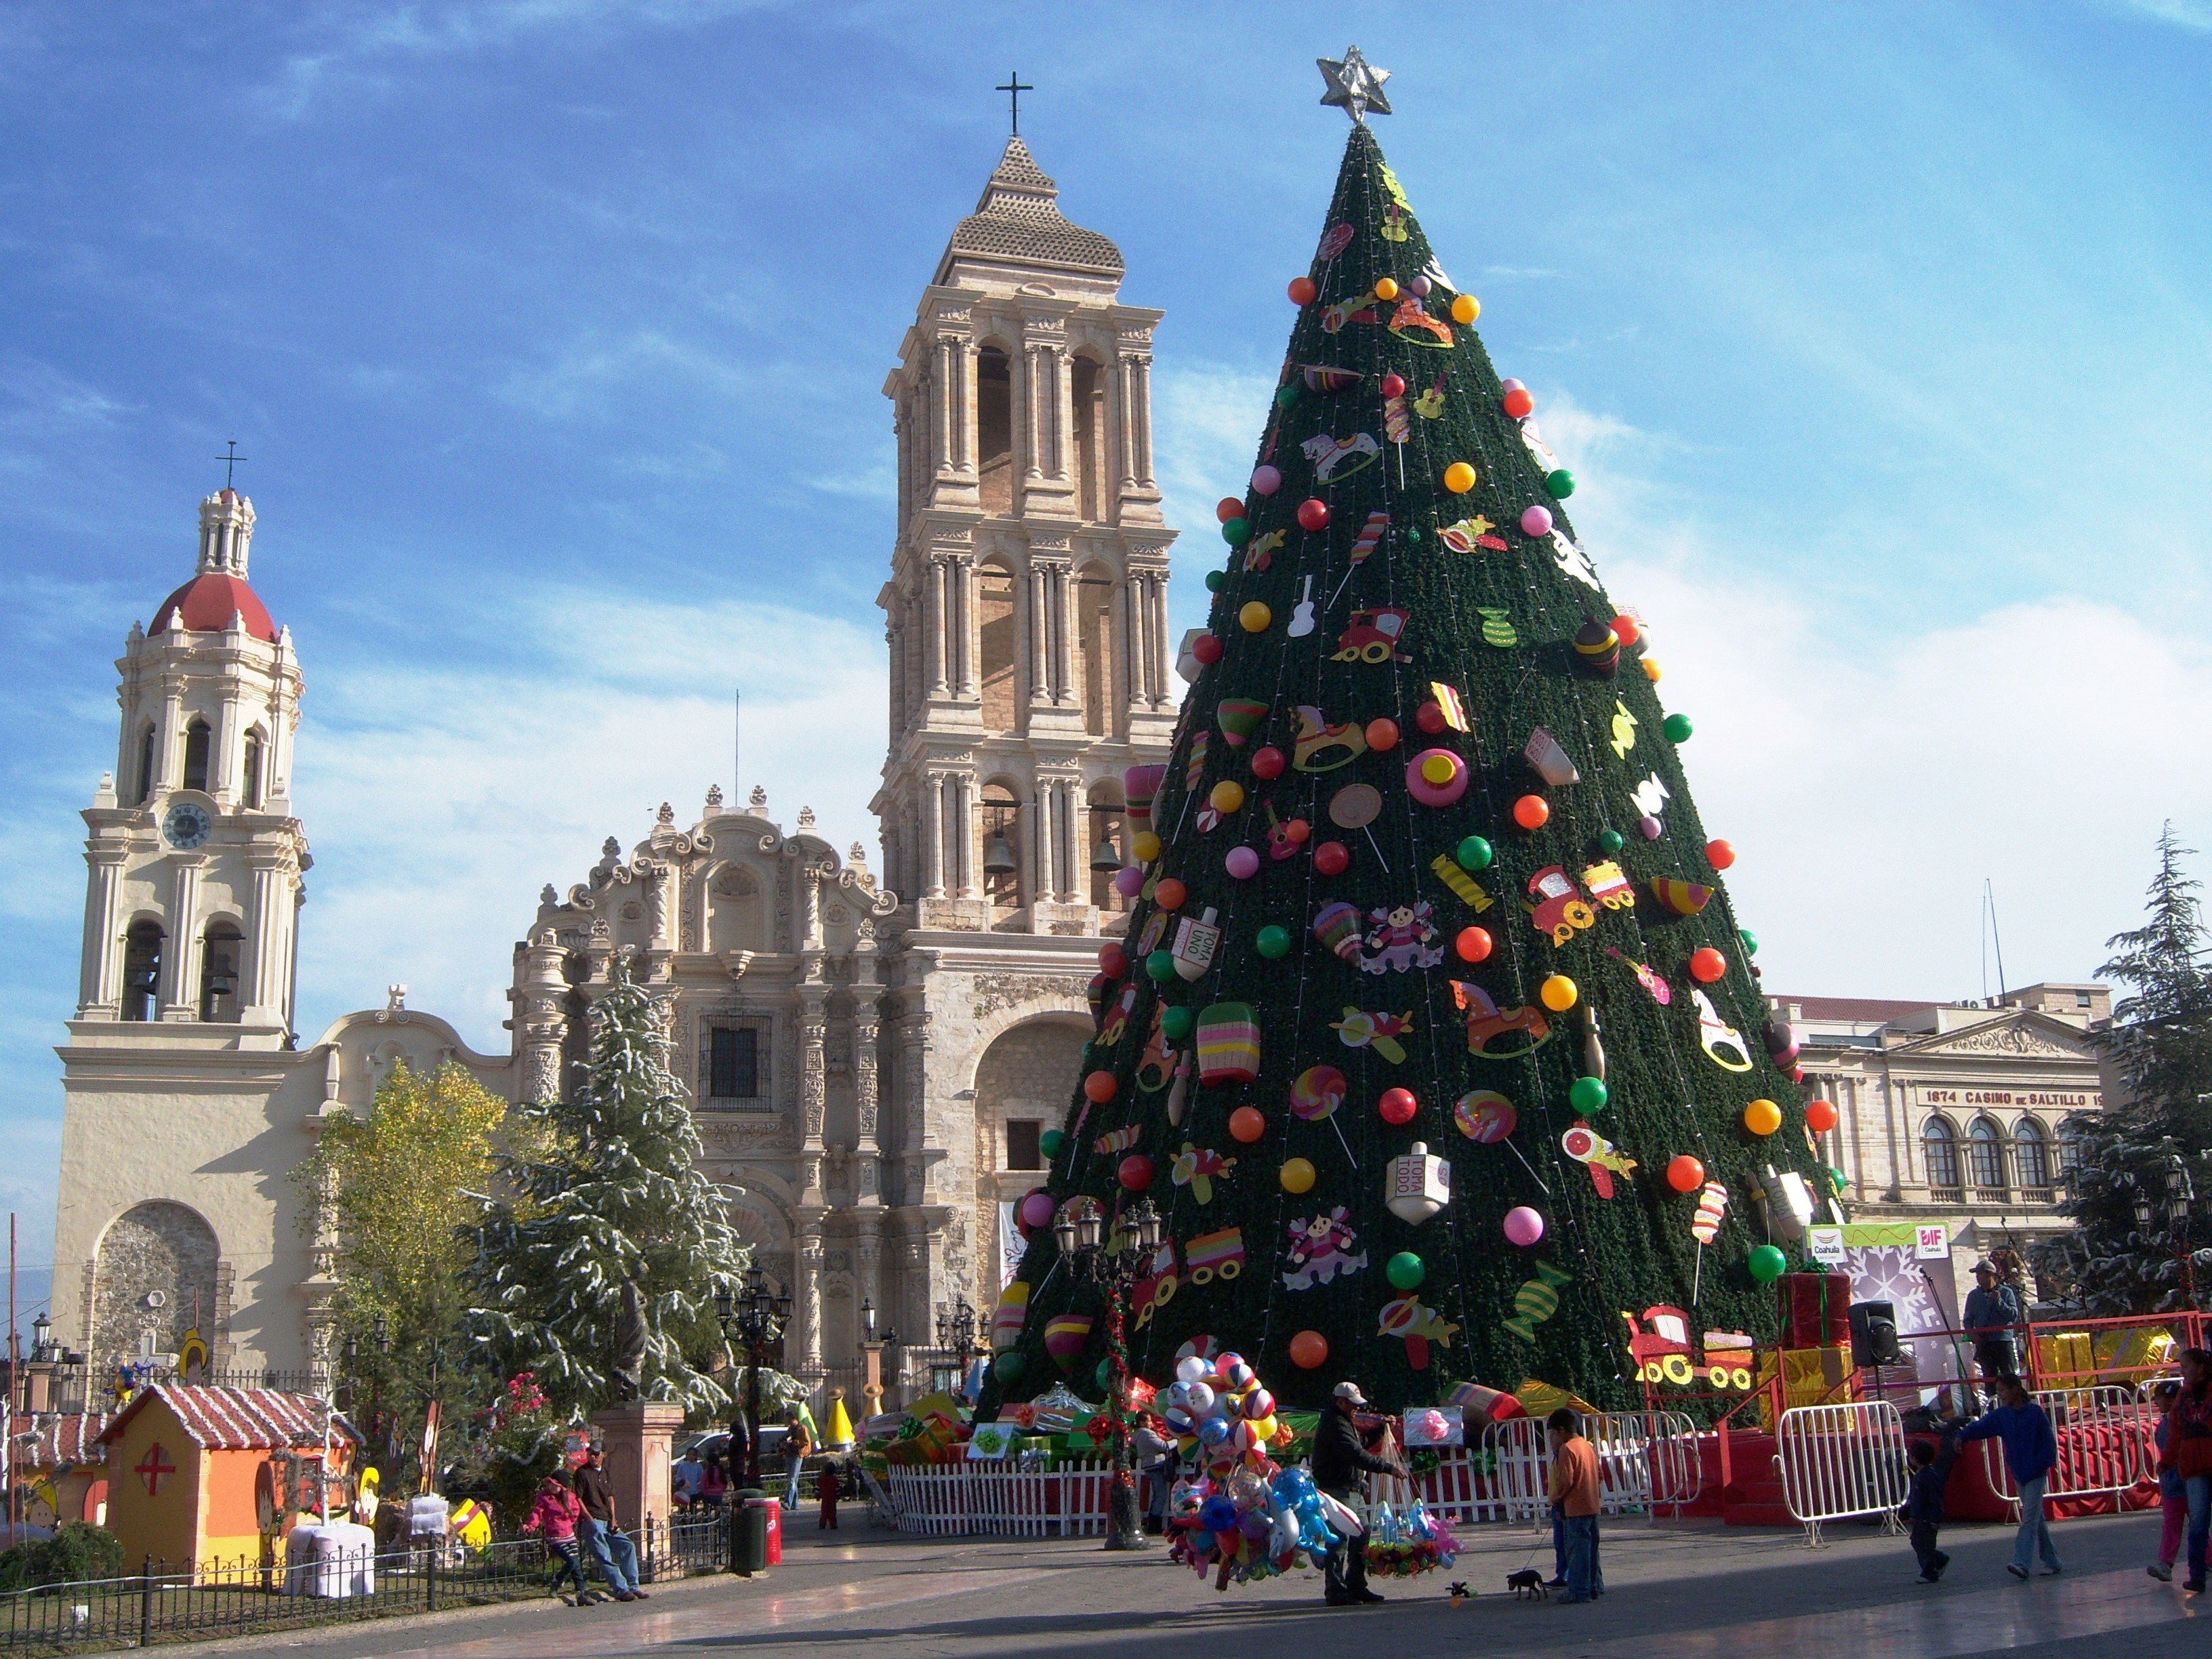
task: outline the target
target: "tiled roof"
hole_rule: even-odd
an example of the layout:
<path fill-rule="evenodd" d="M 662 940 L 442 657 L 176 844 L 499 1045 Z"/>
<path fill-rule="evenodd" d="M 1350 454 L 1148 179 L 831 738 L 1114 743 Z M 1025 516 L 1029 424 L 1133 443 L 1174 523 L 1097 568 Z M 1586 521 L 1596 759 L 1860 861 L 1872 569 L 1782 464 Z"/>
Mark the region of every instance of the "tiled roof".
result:
<path fill-rule="evenodd" d="M 114 1414 L 105 1412 L 57 1413 L 38 1413 L 30 1415 L 31 1428 L 20 1431 L 16 1455 L 25 1466 L 39 1469 L 57 1469 L 104 1462 L 105 1453 L 96 1442 Z"/>
<path fill-rule="evenodd" d="M 1071 223 L 1058 209 L 1056 183 L 1040 170 L 1022 139 L 1012 137 L 1000 163 L 988 182 L 975 213 L 957 222 L 938 270 L 940 281 L 955 258 L 964 254 L 1120 276 L 1126 267 L 1117 247 L 1108 238 Z"/>
<path fill-rule="evenodd" d="M 194 1444 L 202 1449 L 254 1449 L 319 1446 L 324 1440 L 325 1403 L 314 1395 L 274 1389 L 167 1384 L 155 1384 L 145 1389 L 109 1422 L 98 1438 L 102 1444 L 116 1441 L 131 1419 L 157 1396 L 169 1407 Z M 329 1418 L 334 1437 L 357 1442 L 360 1437 L 340 1413 Z"/>

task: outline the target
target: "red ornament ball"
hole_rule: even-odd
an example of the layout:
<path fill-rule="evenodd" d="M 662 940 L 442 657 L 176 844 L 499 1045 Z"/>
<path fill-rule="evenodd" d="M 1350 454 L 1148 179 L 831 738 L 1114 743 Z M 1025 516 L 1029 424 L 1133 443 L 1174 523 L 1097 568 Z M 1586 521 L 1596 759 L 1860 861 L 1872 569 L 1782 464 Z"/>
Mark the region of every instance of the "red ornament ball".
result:
<path fill-rule="evenodd" d="M 1233 520 L 1245 516 L 1245 508 L 1243 501 L 1240 498 L 1223 497 L 1217 504 L 1217 520 L 1224 524 Z"/>
<path fill-rule="evenodd" d="M 1394 1087 L 1384 1091 L 1377 1101 L 1377 1111 L 1385 1121 L 1395 1126 L 1402 1126 L 1411 1121 L 1418 1113 L 1418 1101 L 1411 1091 L 1402 1087 Z"/>
<path fill-rule="evenodd" d="M 1439 734 L 1446 729 L 1447 724 L 1442 706 L 1432 699 L 1421 704 L 1416 714 L 1416 724 L 1424 733 L 1432 736 Z"/>
<path fill-rule="evenodd" d="M 1726 974 L 1728 965 L 1725 957 L 1717 949 L 1708 946 L 1700 948 L 1692 953 L 1689 965 L 1692 976 L 1701 983 L 1709 984 L 1719 980 Z"/>
<path fill-rule="evenodd" d="M 1705 1170 L 1699 1159 L 1688 1154 L 1681 1154 L 1674 1158 L 1667 1166 L 1666 1176 L 1669 1185 L 1675 1192 L 1686 1194 L 1697 1190 L 1705 1183 Z"/>
<path fill-rule="evenodd" d="M 1242 1144 L 1250 1145 L 1259 1140 L 1266 1133 L 1267 1124 L 1264 1114 L 1255 1108 L 1247 1105 L 1238 1108 L 1230 1115 L 1228 1125 L 1232 1138 Z"/>
<path fill-rule="evenodd" d="M 1193 642 L 1192 653 L 1195 659 L 1202 665 L 1210 665 L 1219 661 L 1225 647 L 1223 640 L 1218 635 L 1208 633 L 1200 635 Z"/>
<path fill-rule="evenodd" d="M 1716 871 L 1725 871 L 1732 866 L 1736 858 L 1735 850 L 1730 842 L 1723 839 L 1715 839 L 1707 843 L 1705 850 L 1709 862 Z"/>
<path fill-rule="evenodd" d="M 1327 503 L 1316 498 L 1310 498 L 1300 504 L 1297 511 L 1297 519 L 1302 528 L 1310 532 L 1316 532 L 1327 527 L 1330 520 L 1330 510 Z"/>
<path fill-rule="evenodd" d="M 1395 372 L 1389 372 L 1383 376 L 1381 384 L 1382 394 L 1387 398 L 1402 396 L 1407 389 L 1407 384 L 1402 376 Z"/>
<path fill-rule="evenodd" d="M 1522 830 L 1532 832 L 1545 825 L 1550 816 L 1550 809 L 1547 802 L 1542 796 L 1531 793 L 1520 797 L 1513 804 L 1511 811 L 1514 820 Z"/>
<path fill-rule="evenodd" d="M 1111 1072 L 1094 1071 L 1085 1077 L 1083 1089 L 1086 1098 L 1095 1104 L 1103 1104 L 1112 1102 L 1118 1091 L 1118 1082 Z"/>
<path fill-rule="evenodd" d="M 1832 1102 L 1817 1098 L 1807 1103 L 1805 1113 L 1807 1126 L 1816 1133 L 1825 1133 L 1833 1129 L 1838 1121 L 1838 1109 Z"/>
<path fill-rule="evenodd" d="M 1280 776 L 1288 763 L 1281 750 L 1268 744 L 1256 750 L 1251 759 L 1251 769 L 1255 776 L 1263 781 L 1272 781 Z"/>
<path fill-rule="evenodd" d="M 1534 406 L 1534 396 L 1524 387 L 1517 387 L 1504 393 L 1502 402 L 1503 410 L 1510 417 L 1516 419 L 1525 418 L 1532 413 Z"/>
<path fill-rule="evenodd" d="M 1317 286 L 1310 277 L 1301 276 L 1291 280 L 1287 286 L 1287 295 L 1293 304 L 1303 306 L 1312 303 L 1319 295 Z"/>
<path fill-rule="evenodd" d="M 1100 972 L 1110 979 L 1118 979 L 1127 969 L 1127 957 L 1124 949 L 1119 943 L 1109 943 L 1102 947 L 1097 955 Z"/>
<path fill-rule="evenodd" d="M 1310 837 L 1311 831 L 1310 824 L 1304 818 L 1294 818 L 1281 825 L 1281 833 L 1292 845 L 1304 845 Z"/>
<path fill-rule="evenodd" d="M 1400 729 L 1395 721 L 1387 718 L 1378 718 L 1369 722 L 1364 728 L 1365 740 L 1370 750 L 1378 752 L 1386 752 L 1396 747 L 1400 740 Z"/>
<path fill-rule="evenodd" d="M 1178 878 L 1164 878 L 1155 884 L 1154 897 L 1156 904 L 1161 910 L 1172 911 L 1180 909 L 1188 898 L 1188 890 L 1185 884 Z"/>
<path fill-rule="evenodd" d="M 1351 860 L 1349 852 L 1343 843 L 1333 840 L 1322 843 L 1316 848 L 1314 854 L 1315 867 L 1320 874 L 1332 877 L 1342 874 L 1348 868 Z"/>
<path fill-rule="evenodd" d="M 1290 1344 L 1290 1353 L 1294 1364 L 1304 1370 L 1316 1370 L 1327 1363 L 1330 1347 L 1326 1338 L 1316 1330 L 1306 1329 L 1294 1334 Z"/>
<path fill-rule="evenodd" d="M 1624 648 L 1632 647 L 1640 641 L 1641 635 L 1640 626 L 1633 617 L 1622 614 L 1613 618 L 1610 624 L 1619 642 Z"/>
<path fill-rule="evenodd" d="M 1491 935 L 1481 927 L 1470 926 L 1461 930 L 1455 939 L 1455 949 L 1461 958 L 1471 963 L 1484 961 L 1492 953 L 1493 943 Z"/>
<path fill-rule="evenodd" d="M 1152 1160 L 1146 1155 L 1133 1154 L 1122 1160 L 1117 1172 L 1119 1182 L 1127 1191 L 1141 1193 L 1148 1188 L 1153 1180 L 1154 1170 Z"/>

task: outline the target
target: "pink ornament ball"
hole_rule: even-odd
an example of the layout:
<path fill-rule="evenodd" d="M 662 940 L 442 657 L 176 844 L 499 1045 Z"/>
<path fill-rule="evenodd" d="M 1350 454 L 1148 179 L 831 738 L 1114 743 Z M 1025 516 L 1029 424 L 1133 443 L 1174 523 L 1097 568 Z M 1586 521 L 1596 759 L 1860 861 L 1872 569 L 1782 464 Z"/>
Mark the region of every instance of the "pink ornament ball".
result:
<path fill-rule="evenodd" d="M 1224 859 L 1224 868 L 1229 875 L 1238 880 L 1249 880 L 1258 873 L 1261 862 L 1258 853 L 1249 846 L 1239 846 L 1230 849 Z"/>
<path fill-rule="evenodd" d="M 1408 281 L 1407 287 L 1416 297 L 1425 298 L 1431 291 L 1432 283 L 1426 276 L 1417 274 Z"/>
<path fill-rule="evenodd" d="M 1523 534 L 1533 538 L 1544 537 L 1552 531 L 1553 521 L 1550 511 L 1540 505 L 1532 505 L 1524 510 L 1520 518 L 1520 526 Z"/>
<path fill-rule="evenodd" d="M 1018 1218 L 1023 1225 L 1033 1231 L 1048 1226 L 1054 1218 L 1054 1206 L 1049 1195 L 1042 1189 L 1036 1189 L 1026 1194 L 1021 1202 Z"/>
<path fill-rule="evenodd" d="M 1145 878 L 1143 868 L 1136 866 L 1126 866 L 1116 871 L 1113 878 L 1113 884 L 1116 892 L 1125 897 L 1135 897 L 1141 890 Z"/>
<path fill-rule="evenodd" d="M 1255 492 L 1263 496 L 1273 495 L 1280 489 L 1282 476 L 1279 469 L 1271 465 L 1262 465 L 1256 468 L 1251 477 L 1251 484 Z"/>
<path fill-rule="evenodd" d="M 1533 1208 L 1522 1205 L 1510 1210 L 1504 1218 L 1504 1231 L 1510 1243 L 1522 1249 L 1531 1248 L 1541 1240 L 1545 1231 L 1545 1221 L 1541 1214 Z"/>
<path fill-rule="evenodd" d="M 1639 819 L 1638 827 L 1640 832 L 1647 840 L 1656 841 L 1662 832 L 1662 825 L 1657 817 L 1647 814 Z"/>

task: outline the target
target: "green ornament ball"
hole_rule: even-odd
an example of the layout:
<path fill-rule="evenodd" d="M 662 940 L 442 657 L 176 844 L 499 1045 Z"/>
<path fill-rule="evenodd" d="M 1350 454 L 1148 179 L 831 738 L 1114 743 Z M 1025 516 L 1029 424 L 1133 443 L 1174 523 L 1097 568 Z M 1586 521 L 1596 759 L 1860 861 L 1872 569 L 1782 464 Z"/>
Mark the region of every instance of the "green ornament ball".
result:
<path fill-rule="evenodd" d="M 1001 1387 L 1018 1382 L 1025 1369 L 1024 1357 L 1018 1352 L 1009 1352 L 997 1355 L 992 1362 L 991 1372 L 993 1377 Z"/>
<path fill-rule="evenodd" d="M 1418 544 L 1421 538 L 1419 529 L 1408 526 L 1404 532 L 1404 540 L 1409 545 Z"/>
<path fill-rule="evenodd" d="M 1288 930 L 1279 925 L 1271 924 L 1259 930 L 1255 940 L 1255 946 L 1260 956 L 1270 961 L 1279 960 L 1289 953 L 1292 941 Z"/>
<path fill-rule="evenodd" d="M 1623 848 L 1625 842 L 1624 837 L 1616 830 L 1607 830 L 1601 832 L 1597 838 L 1600 849 L 1609 855 L 1619 854 Z"/>
<path fill-rule="evenodd" d="M 1195 1013 L 1188 1006 L 1171 1006 L 1164 1010 L 1162 1018 L 1162 1032 L 1170 1041 L 1180 1042 L 1188 1037 L 1194 1029 Z"/>
<path fill-rule="evenodd" d="M 1492 862 L 1495 853 L 1490 843 L 1480 836 L 1471 836 L 1463 839 L 1456 848 L 1455 855 L 1457 862 L 1464 868 L 1470 871 L 1484 869 Z"/>
<path fill-rule="evenodd" d="M 1232 547 L 1242 547 L 1250 538 L 1251 528 L 1249 518 L 1238 517 L 1222 522 L 1221 533 L 1224 541 Z"/>
<path fill-rule="evenodd" d="M 1067 1138 L 1064 1131 L 1058 1128 L 1048 1128 L 1039 1135 L 1039 1150 L 1048 1163 L 1055 1161 L 1066 1148 Z"/>
<path fill-rule="evenodd" d="M 1162 948 L 1152 951 L 1146 959 L 1146 970 L 1150 978 L 1157 983 L 1168 983 L 1176 978 L 1176 965 L 1171 950 Z"/>
<path fill-rule="evenodd" d="M 1274 399 L 1278 408 L 1289 409 L 1297 400 L 1298 392 L 1295 383 L 1284 385 L 1276 392 Z"/>
<path fill-rule="evenodd" d="M 1688 739 L 1694 731 L 1693 724 L 1686 715 L 1678 713 L 1667 715 L 1662 723 L 1662 732 L 1671 743 L 1680 744 Z"/>
<path fill-rule="evenodd" d="M 1786 1272 L 1788 1265 L 1787 1258 L 1782 1249 L 1771 1244 L 1762 1244 L 1752 1250 L 1747 1260 L 1747 1267 L 1753 1278 L 1762 1284 L 1771 1284 Z"/>
<path fill-rule="evenodd" d="M 1098 1387 L 1103 1390 L 1110 1389 L 1112 1383 L 1112 1364 L 1110 1357 L 1100 1361 L 1094 1374 Z"/>
<path fill-rule="evenodd" d="M 1425 1267 L 1420 1257 L 1413 1252 L 1401 1252 L 1392 1255 L 1386 1267 L 1386 1274 L 1391 1285 L 1402 1291 L 1410 1291 L 1419 1286 L 1425 1279 Z"/>
<path fill-rule="evenodd" d="M 1739 938 L 1746 955 L 1755 955 L 1759 949 L 1759 941 L 1755 934 L 1747 929 L 1741 929 L 1739 933 Z"/>
<path fill-rule="evenodd" d="M 1604 1079 L 1594 1076 L 1585 1076 L 1577 1079 L 1570 1088 L 1570 1101 L 1577 1111 L 1587 1114 L 1603 1109 L 1609 1097 L 1609 1091 Z"/>
<path fill-rule="evenodd" d="M 1218 593 L 1227 584 L 1227 574 L 1224 571 L 1214 570 L 1207 573 L 1204 578 L 1204 585 L 1209 592 Z"/>
<path fill-rule="evenodd" d="M 1824 1173 L 1833 1192 L 1840 1196 L 1846 1188 L 1847 1178 L 1844 1171 L 1831 1165 Z"/>
<path fill-rule="evenodd" d="M 1576 481 L 1571 472 L 1564 467 L 1549 472 L 1546 477 L 1547 488 L 1555 499 L 1564 500 L 1572 495 L 1576 488 Z"/>

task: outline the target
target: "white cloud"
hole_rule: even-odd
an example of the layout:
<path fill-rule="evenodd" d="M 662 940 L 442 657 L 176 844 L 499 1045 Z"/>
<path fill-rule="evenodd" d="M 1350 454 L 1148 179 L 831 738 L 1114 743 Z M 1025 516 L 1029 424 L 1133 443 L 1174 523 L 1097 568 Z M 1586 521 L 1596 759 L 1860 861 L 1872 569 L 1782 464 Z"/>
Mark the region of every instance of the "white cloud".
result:
<path fill-rule="evenodd" d="M 2212 33 L 2212 0 L 2106 0 L 2109 7 L 2123 13 L 2178 27 L 2194 33 Z"/>

